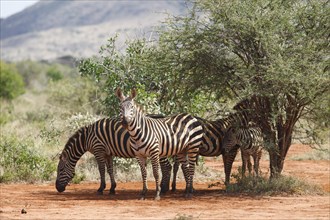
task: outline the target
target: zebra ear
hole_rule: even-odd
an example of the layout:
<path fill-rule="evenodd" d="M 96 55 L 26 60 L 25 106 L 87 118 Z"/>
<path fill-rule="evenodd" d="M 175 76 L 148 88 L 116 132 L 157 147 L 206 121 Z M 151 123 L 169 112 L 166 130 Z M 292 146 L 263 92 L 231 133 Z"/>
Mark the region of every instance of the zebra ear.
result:
<path fill-rule="evenodd" d="M 134 99 L 136 97 L 137 93 L 136 89 L 134 87 L 131 91 L 131 98 Z"/>
<path fill-rule="evenodd" d="M 121 100 L 119 101 L 123 101 L 125 98 L 120 88 L 118 87 L 116 90 L 115 95 L 116 93 L 116 96 Z"/>

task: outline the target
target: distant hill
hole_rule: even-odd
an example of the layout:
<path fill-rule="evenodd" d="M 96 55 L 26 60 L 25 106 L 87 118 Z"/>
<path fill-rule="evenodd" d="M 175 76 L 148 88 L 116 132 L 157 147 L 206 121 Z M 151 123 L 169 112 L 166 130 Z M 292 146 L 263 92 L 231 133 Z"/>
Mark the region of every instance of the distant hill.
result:
<path fill-rule="evenodd" d="M 39 60 L 55 59 L 64 56 L 82 57 L 94 55 L 97 53 L 100 46 L 105 43 L 108 38 L 116 33 L 120 33 L 120 38 L 122 42 L 127 38 L 134 38 L 152 31 L 152 27 L 167 16 L 165 12 L 176 15 L 184 13 L 187 9 L 184 1 L 163 0 L 159 1 L 142 0 L 126 1 L 100 1 L 94 0 L 88 1 L 70 0 L 72 1 L 49 0 L 45 1 L 41 1 L 26 9 L 5 19 L 1 19 L 1 59 L 13 61 L 26 59 Z"/>

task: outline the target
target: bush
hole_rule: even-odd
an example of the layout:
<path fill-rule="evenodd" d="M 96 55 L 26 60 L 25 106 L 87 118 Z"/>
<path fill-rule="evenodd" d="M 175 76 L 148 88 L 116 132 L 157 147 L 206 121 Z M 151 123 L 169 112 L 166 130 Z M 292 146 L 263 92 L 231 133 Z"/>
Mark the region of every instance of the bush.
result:
<path fill-rule="evenodd" d="M 43 180 L 50 180 L 52 176 L 56 169 L 56 166 L 54 162 L 38 153 L 31 147 L 32 143 L 20 141 L 15 137 L 5 137 L 1 136 L 0 143 L 0 152 L 1 156 L 0 161 L 0 182 L 21 181 L 33 182 Z"/>
<path fill-rule="evenodd" d="M 86 114 L 78 113 L 76 113 L 70 116 L 66 121 L 66 126 L 71 133 L 75 132 L 76 131 L 82 127 L 89 125 L 95 122 L 101 118 L 99 116 L 93 115 L 87 112 Z"/>
<path fill-rule="evenodd" d="M 53 66 L 48 69 L 46 74 L 48 78 L 54 81 L 58 81 L 62 79 L 63 77 L 63 75 L 60 70 L 59 70 L 54 66 Z"/>
<path fill-rule="evenodd" d="M 5 62 L 0 62 L 1 69 L 0 76 L 0 97 L 5 98 L 3 99 L 11 100 L 24 93 L 24 84 L 22 76 L 18 73 L 15 67 L 9 64 L 3 63 Z"/>
<path fill-rule="evenodd" d="M 92 112 L 96 112 L 98 115 L 101 111 L 101 105 L 99 99 L 100 94 L 98 89 L 92 81 L 86 78 L 82 78 L 70 79 L 66 78 L 59 81 L 51 81 L 49 85 L 49 90 L 48 88 L 49 95 L 48 102 L 55 106 L 61 108 L 65 107 L 66 112 L 70 113 L 79 112 L 85 112 L 87 111 Z"/>
<path fill-rule="evenodd" d="M 77 173 L 79 174 L 75 174 L 72 180 L 73 185 L 74 184 L 78 184 L 85 180 L 86 178 L 87 177 L 83 174 Z"/>
<path fill-rule="evenodd" d="M 281 175 L 278 177 L 269 179 L 263 176 L 252 176 L 242 177 L 241 172 L 232 175 L 236 181 L 236 183 L 228 185 L 226 188 L 227 192 L 234 193 L 245 193 L 251 195 L 271 195 L 269 196 L 278 195 L 283 195 L 281 194 L 290 195 L 324 194 L 323 190 L 319 186 L 309 184 L 299 179 L 294 177 Z"/>

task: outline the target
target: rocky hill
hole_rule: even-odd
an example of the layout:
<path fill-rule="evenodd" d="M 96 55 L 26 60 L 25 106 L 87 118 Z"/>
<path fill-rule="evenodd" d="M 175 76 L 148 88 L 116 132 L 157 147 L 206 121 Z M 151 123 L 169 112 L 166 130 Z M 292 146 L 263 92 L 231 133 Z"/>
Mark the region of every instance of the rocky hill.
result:
<path fill-rule="evenodd" d="M 119 33 L 119 42 L 123 43 L 127 39 L 132 39 L 145 34 L 151 34 L 153 27 L 170 14 L 183 14 L 187 9 L 185 2 L 168 0 L 154 1 L 143 0 L 127 1 L 83 1 L 75 0 L 67 1 L 53 0 L 49 1 L 41 1 L 30 7 L 1 21 L 1 59 L 12 61 L 28 59 L 35 60 L 49 60 L 64 56 L 83 57 L 89 56 L 97 54 L 100 46 L 106 43 L 107 39 L 117 33 Z"/>

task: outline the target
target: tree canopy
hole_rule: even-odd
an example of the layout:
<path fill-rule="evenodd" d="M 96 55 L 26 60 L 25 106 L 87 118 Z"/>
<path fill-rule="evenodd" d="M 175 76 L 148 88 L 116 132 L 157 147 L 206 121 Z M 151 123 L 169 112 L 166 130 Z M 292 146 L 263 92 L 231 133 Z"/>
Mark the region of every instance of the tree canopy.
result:
<path fill-rule="evenodd" d="M 284 1 L 280 0 L 250 0 L 246 1 L 236 0 L 199 0 L 193 3 L 188 14 L 181 17 L 169 17 L 157 30 L 156 39 L 141 39 L 128 43 L 126 51 L 122 53 L 115 46 L 115 40 L 111 39 L 101 51 L 101 58 L 83 60 L 79 68 L 82 73 L 96 76 L 99 81 L 104 77 L 105 87 L 109 93 L 106 102 L 109 107 L 116 106 L 113 93 L 114 89 L 120 85 L 125 88 L 136 87 L 141 90 L 145 97 L 153 97 L 153 103 L 157 105 L 160 112 L 167 114 L 180 111 L 187 111 L 201 115 L 207 112 L 217 112 L 228 100 L 236 104 L 234 110 L 239 111 L 250 111 L 253 119 L 263 130 L 267 143 L 267 148 L 270 153 L 272 174 L 281 173 L 286 154 L 291 144 L 293 131 L 298 119 L 311 120 L 313 124 L 327 127 L 330 114 L 329 91 L 330 87 L 329 60 L 329 6 L 326 0 L 301 1 L 297 0 Z"/>

